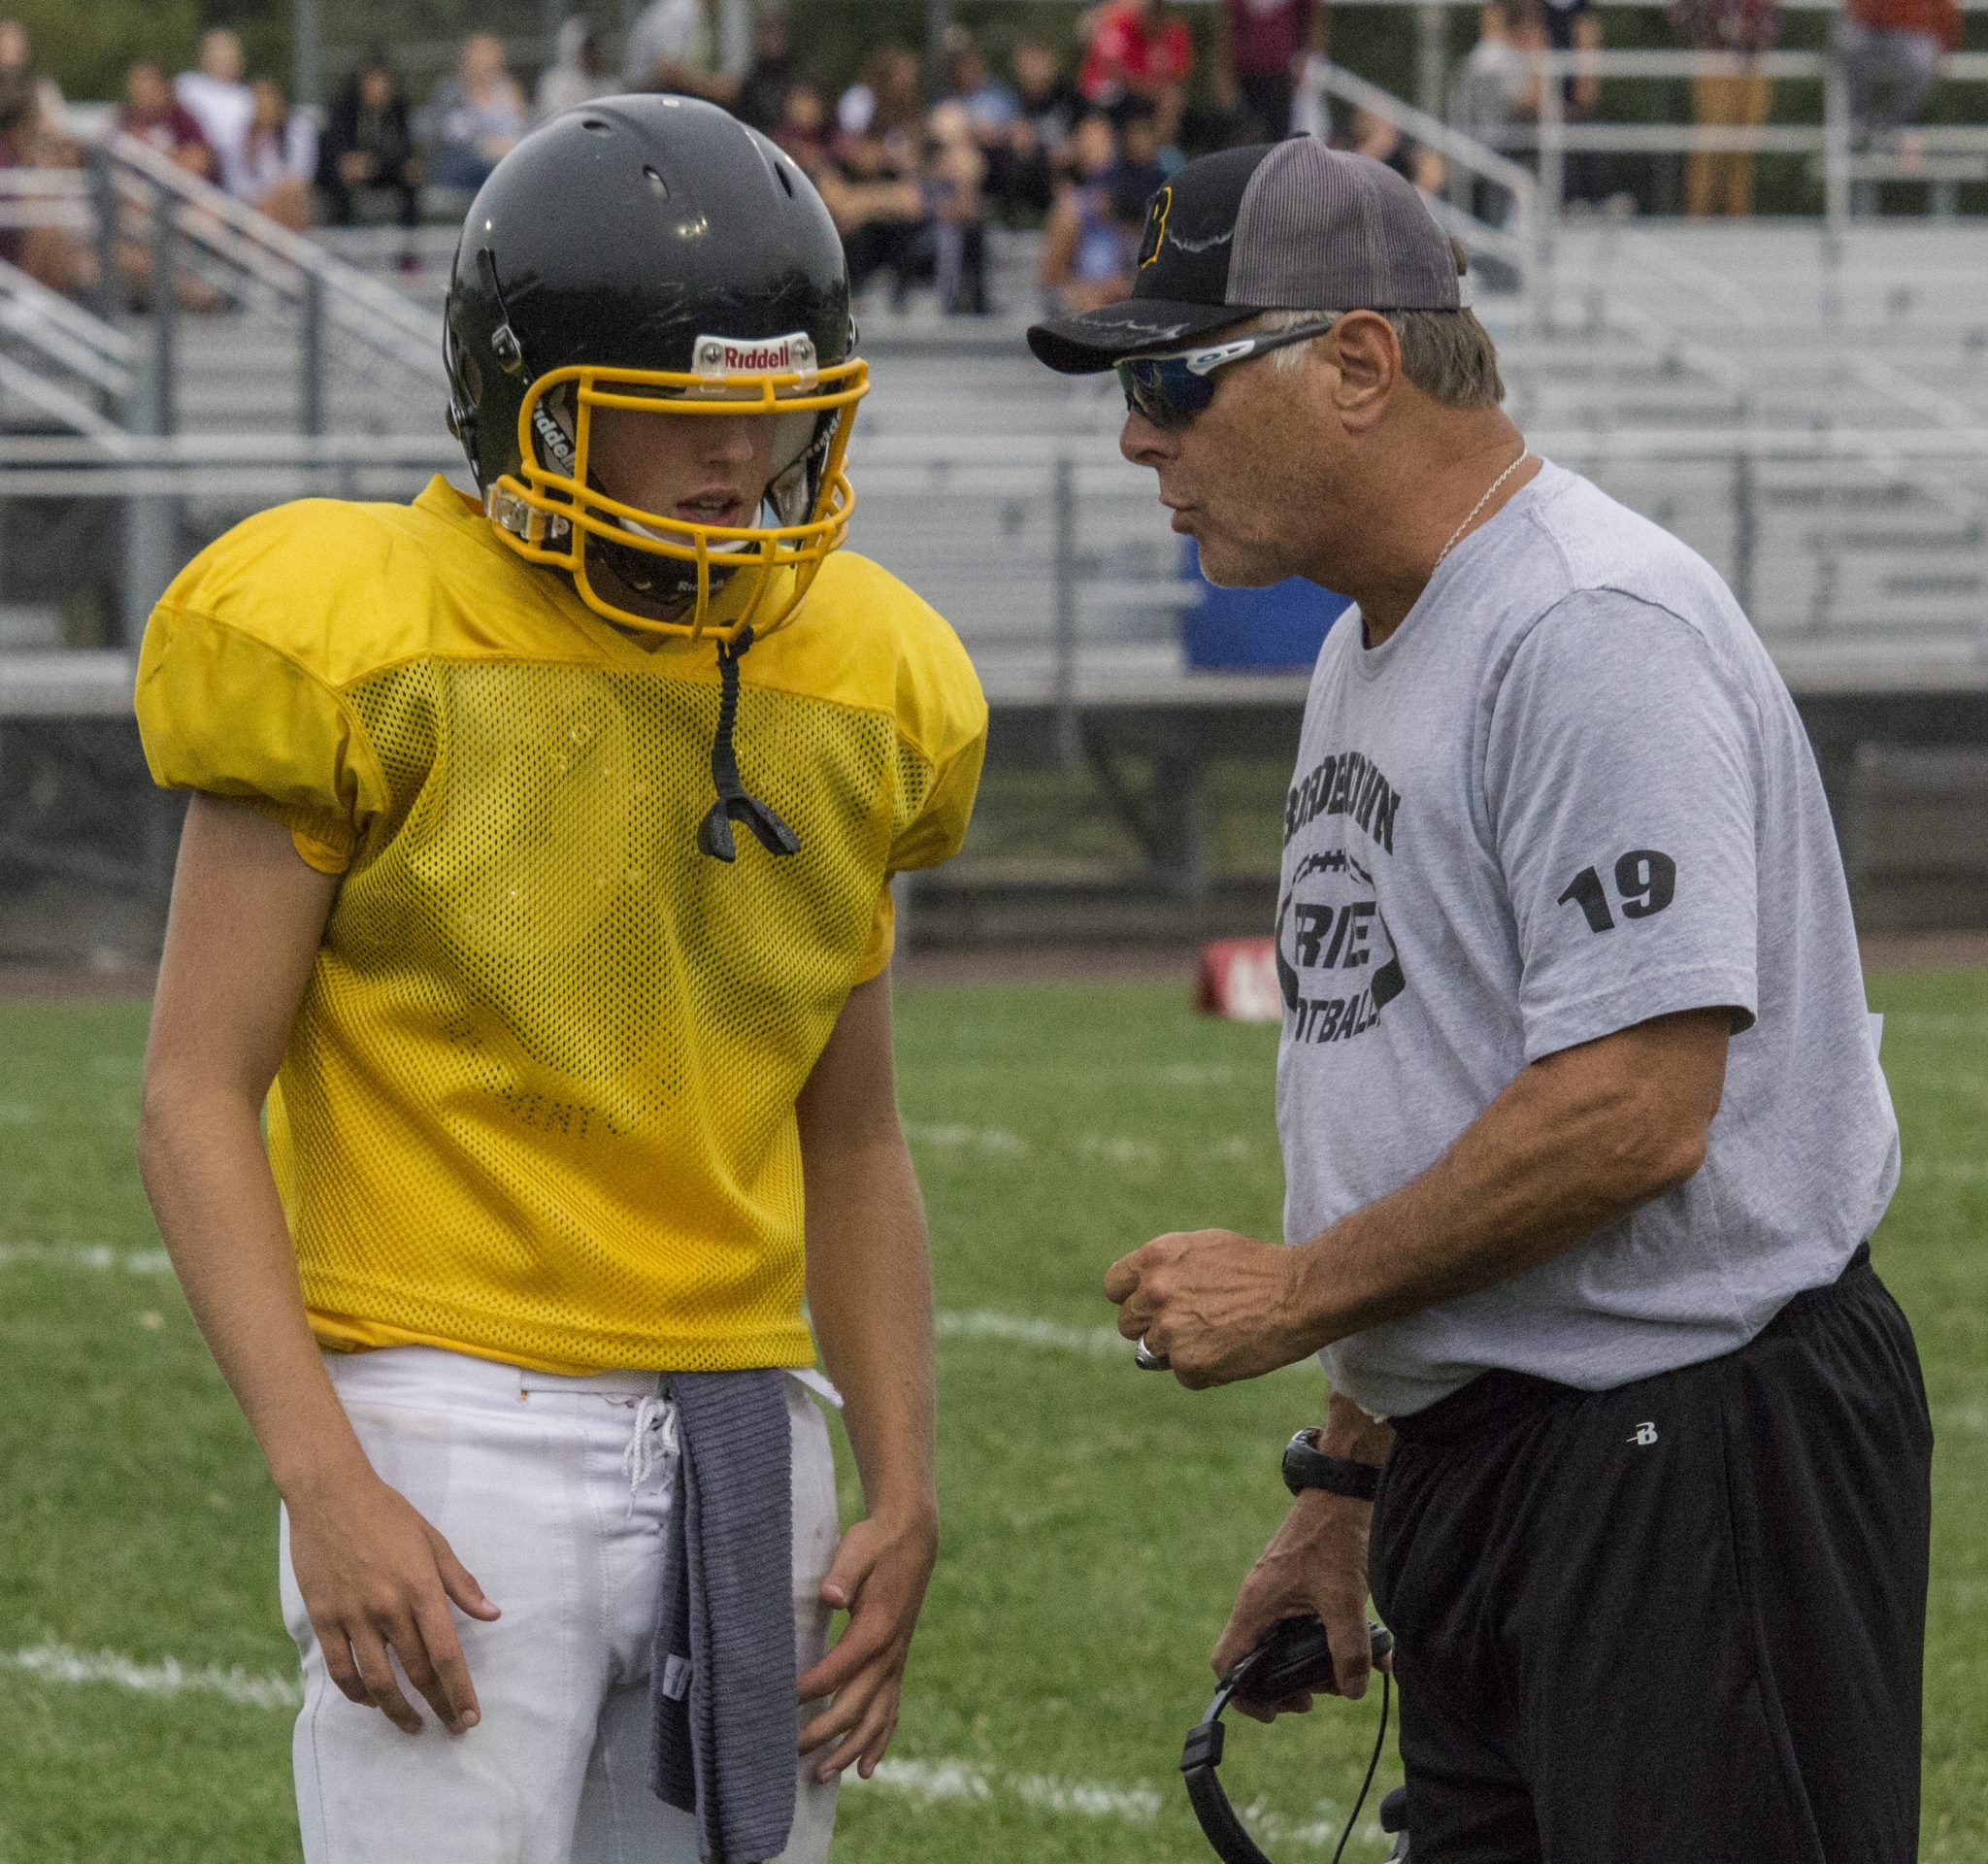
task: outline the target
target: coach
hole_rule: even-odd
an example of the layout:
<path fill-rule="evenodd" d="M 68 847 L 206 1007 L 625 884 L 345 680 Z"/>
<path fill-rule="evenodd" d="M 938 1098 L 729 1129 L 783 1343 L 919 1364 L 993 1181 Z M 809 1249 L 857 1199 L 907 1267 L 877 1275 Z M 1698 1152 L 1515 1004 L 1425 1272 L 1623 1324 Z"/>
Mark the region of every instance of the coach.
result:
<path fill-rule="evenodd" d="M 1277 1082 L 1289 1248 L 1216 1230 L 1158 1237 L 1110 1270 L 1121 1331 L 1193 1388 L 1255 1376 L 1319 1351 L 1332 1386 L 1325 1423 L 1286 1453 L 1296 1504 L 1248 1577 L 1213 1658 L 1220 1671 L 1294 1610 L 1324 1617 L 1346 1694 L 1364 1689 L 1366 1589 L 1397 1636 L 1410 1827 L 1417 1864 L 1909 1864 L 1916 1851 L 1931 1428 L 1910 1328 L 1871 1267 L 1867 1242 L 1898 1182 L 1899 1138 L 1865 1005 L 1845 883 L 1814 760 L 1787 690 L 1727 587 L 1699 556 L 1577 476 L 1534 456 L 1506 414 L 1494 347 L 1460 296 L 1458 259 L 1409 185 L 1376 163 L 1300 138 L 1194 161 L 1152 200 L 1132 299 L 1029 332 L 1036 355 L 1067 374 L 1117 368 L 1130 407 L 1121 439 L 1218 584 L 1260 586 L 1297 575 L 1355 597 L 1318 657 L 1285 815 L 1276 947 L 1285 1006 Z"/>

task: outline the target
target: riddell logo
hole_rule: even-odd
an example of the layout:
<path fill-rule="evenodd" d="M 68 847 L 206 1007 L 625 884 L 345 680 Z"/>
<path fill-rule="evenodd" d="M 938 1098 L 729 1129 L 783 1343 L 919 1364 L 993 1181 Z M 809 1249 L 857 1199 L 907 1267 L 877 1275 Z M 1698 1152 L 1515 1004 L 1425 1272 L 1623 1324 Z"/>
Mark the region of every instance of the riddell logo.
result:
<path fill-rule="evenodd" d="M 699 336 L 693 350 L 699 375 L 768 374 L 812 374 L 815 366 L 814 348 L 807 333 L 798 332 L 775 339 L 742 340 L 713 335 Z"/>

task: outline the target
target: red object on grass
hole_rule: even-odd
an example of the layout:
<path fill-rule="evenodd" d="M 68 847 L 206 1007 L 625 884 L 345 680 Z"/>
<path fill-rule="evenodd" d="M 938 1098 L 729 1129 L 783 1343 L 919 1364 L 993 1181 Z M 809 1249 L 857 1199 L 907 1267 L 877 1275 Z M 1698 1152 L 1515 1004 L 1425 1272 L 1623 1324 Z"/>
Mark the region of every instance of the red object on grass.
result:
<path fill-rule="evenodd" d="M 1202 948 L 1197 974 L 1196 1006 L 1202 1013 L 1239 1021 L 1265 1022 L 1280 1020 L 1284 1008 L 1276 971 L 1275 948 L 1270 938 L 1218 940 Z"/>

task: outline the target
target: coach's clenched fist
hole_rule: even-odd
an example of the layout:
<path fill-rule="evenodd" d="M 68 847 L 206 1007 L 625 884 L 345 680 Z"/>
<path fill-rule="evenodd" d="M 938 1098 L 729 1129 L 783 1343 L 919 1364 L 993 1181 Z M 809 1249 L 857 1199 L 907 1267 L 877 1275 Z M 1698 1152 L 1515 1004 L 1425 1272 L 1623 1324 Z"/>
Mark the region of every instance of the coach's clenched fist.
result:
<path fill-rule="evenodd" d="M 1114 1263 L 1105 1277 L 1104 1293 L 1119 1307 L 1118 1329 L 1129 1341 L 1143 1339 L 1150 1353 L 1164 1357 L 1181 1383 L 1194 1390 L 1258 1376 L 1307 1356 L 1321 1344 L 1302 1298 L 1303 1250 L 1255 1240 L 1231 1231 L 1212 1229 L 1162 1235 Z"/>

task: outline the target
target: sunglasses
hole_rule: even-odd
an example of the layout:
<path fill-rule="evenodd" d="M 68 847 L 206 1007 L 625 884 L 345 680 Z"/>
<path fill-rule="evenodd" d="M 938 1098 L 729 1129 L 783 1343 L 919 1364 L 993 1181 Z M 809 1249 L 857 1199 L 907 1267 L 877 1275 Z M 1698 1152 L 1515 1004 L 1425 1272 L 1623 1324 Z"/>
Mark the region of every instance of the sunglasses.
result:
<path fill-rule="evenodd" d="M 1339 319 L 1333 316 L 1283 331 L 1239 338 L 1205 349 L 1153 356 L 1136 356 L 1118 360 L 1113 366 L 1129 409 L 1156 426 L 1182 427 L 1211 403 L 1215 390 L 1214 372 L 1222 367 L 1325 334 Z"/>

